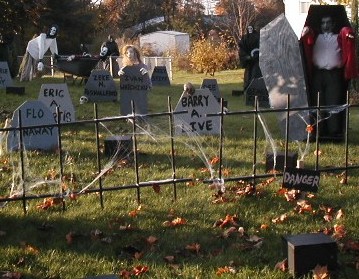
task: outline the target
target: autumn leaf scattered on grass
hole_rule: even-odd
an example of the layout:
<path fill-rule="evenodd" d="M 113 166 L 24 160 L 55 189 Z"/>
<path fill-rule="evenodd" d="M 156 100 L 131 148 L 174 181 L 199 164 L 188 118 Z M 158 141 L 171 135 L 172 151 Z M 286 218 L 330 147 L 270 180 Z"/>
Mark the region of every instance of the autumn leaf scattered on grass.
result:
<path fill-rule="evenodd" d="M 41 251 L 38 248 L 32 245 L 28 244 L 24 242 L 21 242 L 20 244 L 23 249 L 27 252 L 31 254 L 37 254 Z"/>
<path fill-rule="evenodd" d="M 142 208 L 142 207 L 140 204 L 137 208 L 137 209 L 130 211 L 129 214 L 130 217 L 135 217 L 139 214 L 137 213 L 140 212 Z"/>
<path fill-rule="evenodd" d="M 299 213 L 303 213 L 307 212 L 309 213 L 313 213 L 313 209 L 311 204 L 308 201 L 304 200 L 299 200 L 298 199 L 297 204 L 294 210 Z"/>
<path fill-rule="evenodd" d="M 237 227 L 240 225 L 237 223 L 239 220 L 237 216 L 238 215 L 230 215 L 228 213 L 224 219 L 220 219 L 215 222 L 214 227 L 218 227 L 222 228 L 228 226 L 233 226 Z"/>
<path fill-rule="evenodd" d="M 132 271 L 132 273 L 134 276 L 138 276 L 143 274 L 149 271 L 149 270 L 148 266 L 137 265 L 139 266 L 135 266 Z"/>
<path fill-rule="evenodd" d="M 220 161 L 220 158 L 216 156 L 217 157 L 212 158 L 210 162 L 210 163 L 212 166 L 216 164 Z"/>
<path fill-rule="evenodd" d="M 167 221 L 163 222 L 163 226 L 170 227 L 172 227 L 180 225 L 185 225 L 187 223 L 186 219 L 179 217 L 176 218 L 171 221 Z"/>
<path fill-rule="evenodd" d="M 288 269 L 288 261 L 289 260 L 285 259 L 281 261 L 277 263 L 276 262 L 275 268 L 281 270 L 281 271 L 286 272 Z"/>
<path fill-rule="evenodd" d="M 146 240 L 147 244 L 151 245 L 151 246 L 157 243 L 158 242 L 158 238 L 154 236 L 150 236 L 146 238 Z"/>
<path fill-rule="evenodd" d="M 345 237 L 346 236 L 346 232 L 345 227 L 344 225 L 339 225 L 335 224 L 334 227 L 333 237 L 336 239 L 341 239 Z"/>
<path fill-rule="evenodd" d="M 21 279 L 22 277 L 21 273 L 17 272 L 3 271 L 5 272 L 0 271 L 0 278 L 3 279 Z"/>
<path fill-rule="evenodd" d="M 64 200 L 65 199 L 57 197 L 59 198 L 49 197 L 51 198 L 45 198 L 43 201 L 43 203 L 36 206 L 37 208 L 45 210 L 49 209 L 50 207 L 59 206 L 57 205 L 62 205 L 64 204 Z"/>
<path fill-rule="evenodd" d="M 219 267 L 216 272 L 216 273 L 217 276 L 221 276 L 223 274 L 236 274 L 237 272 L 237 271 L 234 267 L 230 266 L 226 266 L 222 267 Z"/>
<path fill-rule="evenodd" d="M 200 244 L 196 243 L 192 243 L 185 246 L 186 251 L 187 250 L 194 253 L 199 254 L 199 253 L 201 246 Z"/>
<path fill-rule="evenodd" d="M 316 266 L 313 270 L 313 279 L 330 279 L 330 273 L 328 271 L 327 266 L 323 266 L 317 265 Z"/>
<path fill-rule="evenodd" d="M 155 193 L 160 193 L 161 191 L 161 186 L 158 184 L 153 184 L 152 187 Z"/>
<path fill-rule="evenodd" d="M 279 224 L 285 222 L 288 218 L 287 214 L 285 214 L 287 213 L 283 214 L 278 217 L 272 218 L 272 223 L 277 224 Z"/>

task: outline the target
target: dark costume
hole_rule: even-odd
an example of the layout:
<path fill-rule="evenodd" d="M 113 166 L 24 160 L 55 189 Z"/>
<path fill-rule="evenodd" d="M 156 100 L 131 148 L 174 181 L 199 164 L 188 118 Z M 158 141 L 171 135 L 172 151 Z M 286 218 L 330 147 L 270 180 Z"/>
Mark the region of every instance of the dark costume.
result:
<path fill-rule="evenodd" d="M 317 24 L 306 21 L 306 32 L 302 35 L 301 40 L 305 57 L 308 89 L 309 94 L 308 99 L 309 106 L 316 106 L 318 93 L 319 93 L 320 106 L 339 106 L 346 103 L 346 94 L 350 80 L 358 76 L 356 61 L 354 31 L 350 26 L 348 21 L 343 23 L 327 35 L 323 35 L 319 29 Z M 340 140 L 344 140 L 345 114 L 345 110 L 337 113 L 332 109 L 325 109 L 321 112 L 320 119 L 326 119 L 318 123 L 319 135 L 319 139 Z M 326 51 L 325 41 L 330 42 L 332 52 L 337 44 L 337 53 L 334 55 L 330 55 L 330 61 L 321 61 L 314 62 L 319 59 L 313 56 L 324 56 L 322 55 Z M 337 18 L 329 13 L 328 15 L 323 15 L 319 20 L 326 18 Z M 322 53 L 318 48 L 315 52 L 316 43 L 320 43 L 322 48 Z M 335 59 L 339 59 L 339 66 L 332 66 L 331 63 L 335 62 Z M 337 54 L 338 58 L 334 57 Z"/>
<path fill-rule="evenodd" d="M 239 53 L 240 63 L 241 67 L 245 68 L 244 77 L 244 90 L 246 90 L 249 85 L 254 78 L 258 78 L 262 76 L 259 66 L 259 44 L 260 36 L 258 32 L 254 30 L 252 26 L 248 26 L 247 30 L 247 34 L 243 37 L 239 43 Z"/>

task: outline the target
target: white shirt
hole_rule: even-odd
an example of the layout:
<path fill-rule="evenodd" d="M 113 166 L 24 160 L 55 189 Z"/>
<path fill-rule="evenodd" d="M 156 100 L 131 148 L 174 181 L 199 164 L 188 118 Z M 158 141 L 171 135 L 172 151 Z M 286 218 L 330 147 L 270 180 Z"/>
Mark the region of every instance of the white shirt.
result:
<path fill-rule="evenodd" d="M 33 58 L 37 60 L 43 59 L 44 55 L 47 51 L 49 48 L 51 52 L 53 55 L 54 53 L 58 54 L 58 50 L 57 45 L 56 38 L 50 39 L 52 38 L 46 38 L 46 34 L 42 32 L 39 36 L 29 41 L 26 49 Z"/>
<path fill-rule="evenodd" d="M 341 57 L 341 50 L 338 44 L 337 38 L 338 36 L 337 34 L 329 33 L 319 34 L 314 45 L 313 52 L 313 61 L 314 65 L 320 69 L 325 69 L 330 70 L 336 68 L 341 68 L 343 65 Z"/>

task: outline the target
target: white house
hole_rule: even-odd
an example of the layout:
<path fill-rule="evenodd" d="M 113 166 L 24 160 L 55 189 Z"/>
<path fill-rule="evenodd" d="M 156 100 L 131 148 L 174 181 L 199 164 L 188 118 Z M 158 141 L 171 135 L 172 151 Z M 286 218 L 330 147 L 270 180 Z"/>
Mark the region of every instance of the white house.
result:
<path fill-rule="evenodd" d="M 151 48 L 155 52 L 159 55 L 161 55 L 165 52 L 175 50 L 183 53 L 189 51 L 190 45 L 190 41 L 189 34 L 175 31 L 158 31 L 144 35 L 139 38 L 141 48 L 142 47 L 147 46 Z"/>

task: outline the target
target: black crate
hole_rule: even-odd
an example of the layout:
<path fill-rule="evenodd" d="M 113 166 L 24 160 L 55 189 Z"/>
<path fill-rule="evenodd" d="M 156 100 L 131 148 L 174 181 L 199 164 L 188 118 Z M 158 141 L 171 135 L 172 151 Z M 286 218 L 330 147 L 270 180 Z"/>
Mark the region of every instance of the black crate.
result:
<path fill-rule="evenodd" d="M 302 234 L 286 236 L 283 236 L 283 249 L 284 255 L 288 260 L 288 271 L 294 276 L 299 277 L 308 273 L 318 265 L 323 266 L 327 266 L 329 270 L 334 271 L 337 267 L 337 246 L 335 241 L 329 236 L 322 233 L 309 233 L 307 234 Z"/>
<path fill-rule="evenodd" d="M 131 136 L 126 135 L 123 135 L 119 136 L 112 136 L 105 139 L 104 144 L 104 152 L 107 157 L 111 157 L 115 156 L 116 159 L 132 159 L 133 157 L 133 141 Z"/>
<path fill-rule="evenodd" d="M 280 171 L 284 171 L 285 153 L 286 152 L 277 152 L 276 157 L 276 162 L 275 169 L 274 166 L 274 153 L 270 152 L 266 153 L 266 172 L 267 172 L 274 169 Z M 287 159 L 286 166 L 289 167 L 295 168 L 297 164 L 298 154 L 294 152 L 287 152 Z"/>

